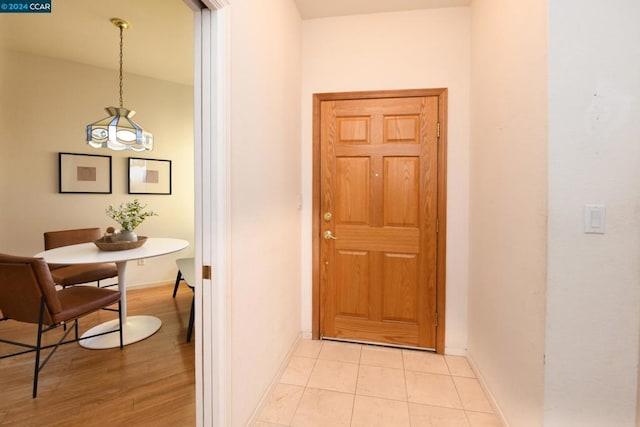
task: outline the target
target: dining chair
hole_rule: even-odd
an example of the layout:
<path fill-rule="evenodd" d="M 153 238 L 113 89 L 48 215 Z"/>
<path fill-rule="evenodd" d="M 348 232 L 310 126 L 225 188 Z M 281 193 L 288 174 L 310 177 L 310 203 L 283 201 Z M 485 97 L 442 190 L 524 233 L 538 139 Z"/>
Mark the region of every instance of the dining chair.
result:
<path fill-rule="evenodd" d="M 115 263 L 95 263 L 93 264 L 77 264 L 73 265 L 57 264 L 49 264 L 54 282 L 64 288 L 73 285 L 97 282 L 97 286 L 100 287 L 100 281 L 115 277 L 118 275 Z M 50 231 L 44 233 L 44 242 L 45 250 L 48 250 L 64 246 L 92 242 L 101 238 L 101 232 L 99 227 L 88 228 Z M 114 286 L 118 283 L 114 283 L 106 286 Z"/>
<path fill-rule="evenodd" d="M 191 306 L 190 315 L 187 332 L 187 337 L 186 341 L 190 343 L 192 335 L 194 322 L 195 308 L 195 291 L 194 287 L 195 283 L 195 258 L 181 258 L 176 260 L 176 263 L 178 267 L 178 271 L 174 288 L 173 297 L 175 297 L 179 283 L 182 279 L 191 288 L 194 293 Z"/>
<path fill-rule="evenodd" d="M 31 352 L 36 352 L 32 398 L 37 397 L 38 380 L 40 372 L 60 345 L 115 332 L 119 332 L 120 350 L 123 345 L 121 323 L 116 330 L 80 338 L 78 336 L 78 319 L 101 309 L 106 309 L 113 304 L 118 303 L 118 319 L 121 319 L 121 291 L 87 286 L 73 286 L 57 290 L 48 266 L 43 258 L 34 258 L 0 254 L 0 310 L 2 314 L 0 321 L 11 320 L 38 325 L 37 329 L 36 344 L 19 342 L 0 338 L 0 342 L 27 349 L 0 356 L 1 359 Z M 56 344 L 46 345 L 42 343 L 43 334 L 66 324 L 71 323 L 71 328 L 66 328 L 62 336 Z M 41 350 L 52 348 L 41 364 Z M 65 340 L 71 330 L 75 330 L 75 339 Z"/>

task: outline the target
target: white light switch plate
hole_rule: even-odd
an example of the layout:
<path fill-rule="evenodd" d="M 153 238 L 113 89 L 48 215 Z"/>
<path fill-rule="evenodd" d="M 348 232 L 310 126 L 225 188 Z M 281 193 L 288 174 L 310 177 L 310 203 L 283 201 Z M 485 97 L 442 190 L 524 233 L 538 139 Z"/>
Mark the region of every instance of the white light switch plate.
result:
<path fill-rule="evenodd" d="M 606 209 L 605 205 L 595 204 L 586 204 L 584 207 L 584 232 L 591 234 L 605 234 L 606 213 Z"/>

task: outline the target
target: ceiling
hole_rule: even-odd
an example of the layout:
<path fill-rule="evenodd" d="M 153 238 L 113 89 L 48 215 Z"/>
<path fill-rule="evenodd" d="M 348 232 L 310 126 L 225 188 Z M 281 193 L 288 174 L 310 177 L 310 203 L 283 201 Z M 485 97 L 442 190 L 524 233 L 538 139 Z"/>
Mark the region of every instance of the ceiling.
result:
<path fill-rule="evenodd" d="M 192 84 L 193 44 L 193 13 L 182 0 L 52 0 L 52 14 L 0 14 L 0 48 L 72 61 L 114 70 L 118 69 L 119 29 L 110 23 L 110 18 L 116 17 L 128 20 L 132 27 L 124 32 L 124 72 L 185 84 Z M 464 6 L 469 5 L 472 0 L 295 0 L 303 20 L 334 16 L 375 13 L 432 8 Z"/>
<path fill-rule="evenodd" d="M 295 0 L 302 19 L 311 19 L 335 16 L 378 13 L 435 8 L 466 6 L 471 5 L 471 0 Z"/>
<path fill-rule="evenodd" d="M 0 14 L 0 47 L 12 50 L 67 60 L 117 70 L 119 51 L 119 29 L 111 24 L 110 18 L 115 17 L 126 19 L 132 26 L 124 32 L 124 71 L 160 79 L 187 84 L 192 84 L 193 52 L 193 12 L 180 0 L 52 0 L 52 14 Z"/>

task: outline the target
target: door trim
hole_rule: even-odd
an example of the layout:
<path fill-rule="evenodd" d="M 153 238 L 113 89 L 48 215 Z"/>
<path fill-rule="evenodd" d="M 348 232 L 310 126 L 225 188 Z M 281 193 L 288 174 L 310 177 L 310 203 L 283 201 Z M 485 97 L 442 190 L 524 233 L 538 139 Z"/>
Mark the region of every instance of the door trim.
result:
<path fill-rule="evenodd" d="M 436 308 L 438 315 L 436 330 L 436 352 L 443 355 L 445 349 L 446 289 L 446 193 L 447 187 L 446 183 L 447 151 L 447 97 L 448 93 L 446 88 L 430 89 L 394 90 L 329 93 L 313 94 L 313 190 L 312 213 L 312 339 L 320 339 L 320 318 L 321 314 L 320 305 L 321 300 L 320 289 L 320 231 L 321 219 L 320 204 L 321 200 L 320 187 L 321 182 L 320 111 L 321 102 L 326 101 L 363 99 L 438 96 L 438 121 L 440 125 L 440 137 L 438 143 L 438 174 L 437 193 L 439 229 L 437 237 L 436 286 Z"/>
<path fill-rule="evenodd" d="M 202 268 L 196 268 L 195 308 L 196 427 L 230 425 L 231 409 L 231 381 L 228 372 L 230 353 L 230 336 L 228 329 L 229 261 L 229 194 L 230 110 L 230 10 L 231 0 L 183 0 L 194 12 L 194 122 L 195 236 L 194 249 L 196 266 L 214 266 L 212 279 L 202 278 Z"/>

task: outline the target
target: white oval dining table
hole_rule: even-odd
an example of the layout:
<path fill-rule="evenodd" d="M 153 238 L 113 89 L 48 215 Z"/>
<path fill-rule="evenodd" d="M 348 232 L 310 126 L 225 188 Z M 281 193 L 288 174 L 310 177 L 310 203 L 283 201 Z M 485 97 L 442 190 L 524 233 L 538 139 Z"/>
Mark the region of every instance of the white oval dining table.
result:
<path fill-rule="evenodd" d="M 128 261 L 146 258 L 150 258 L 177 252 L 187 247 L 189 243 L 185 240 L 172 238 L 159 238 L 149 237 L 144 245 L 138 248 L 118 251 L 102 251 L 93 243 L 87 243 L 65 246 L 41 252 L 33 256 L 44 258 L 47 263 L 56 264 L 82 264 L 115 262 L 118 270 L 118 286 L 121 293 L 121 319 L 123 326 L 123 344 L 127 345 L 149 337 L 159 330 L 162 324 L 161 320 L 154 316 L 143 315 L 127 316 L 126 289 L 126 268 Z M 118 334 L 107 334 L 81 340 L 80 345 L 86 348 L 97 349 L 106 349 L 120 346 Z M 119 321 L 115 319 L 98 325 L 85 332 L 81 337 L 117 330 Z"/>

